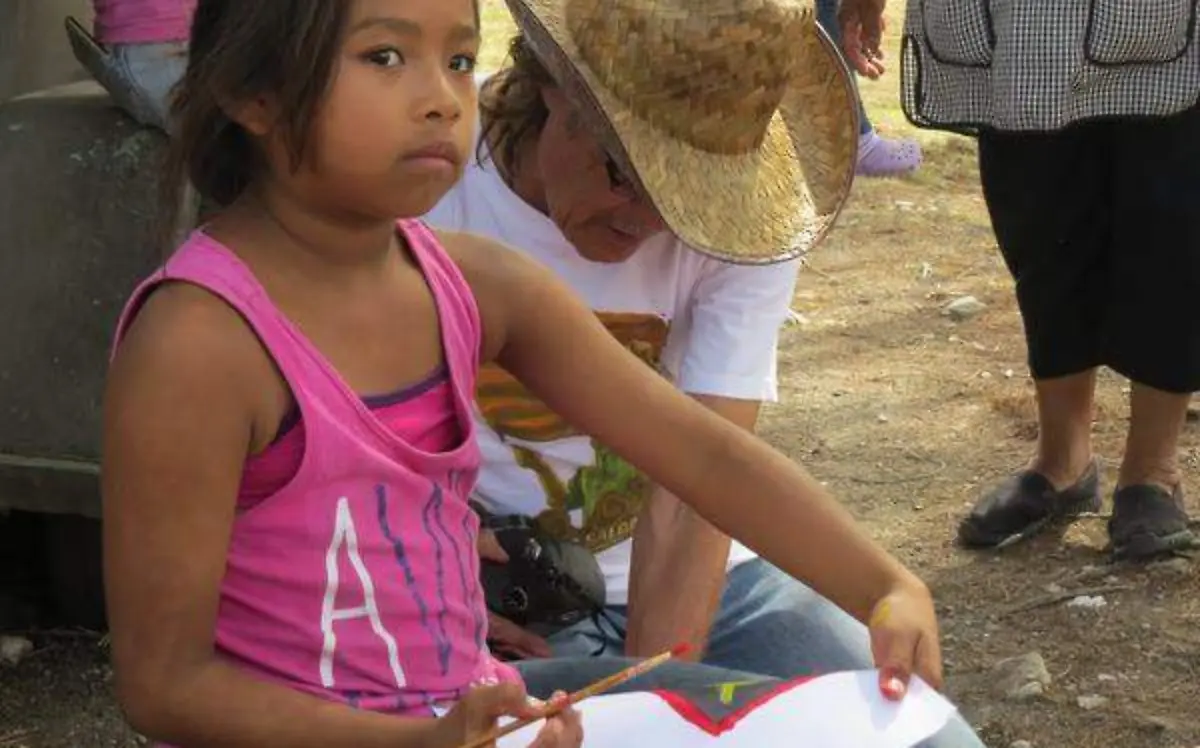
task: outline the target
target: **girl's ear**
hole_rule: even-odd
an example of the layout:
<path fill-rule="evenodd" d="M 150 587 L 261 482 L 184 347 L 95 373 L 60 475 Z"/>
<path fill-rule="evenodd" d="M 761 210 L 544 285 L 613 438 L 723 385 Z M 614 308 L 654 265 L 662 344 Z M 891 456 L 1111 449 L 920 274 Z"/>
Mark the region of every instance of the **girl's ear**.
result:
<path fill-rule="evenodd" d="M 261 96 L 238 102 L 221 102 L 221 107 L 228 118 L 239 125 L 250 134 L 257 137 L 264 137 L 271 131 L 276 119 L 277 109 L 267 97 Z"/>

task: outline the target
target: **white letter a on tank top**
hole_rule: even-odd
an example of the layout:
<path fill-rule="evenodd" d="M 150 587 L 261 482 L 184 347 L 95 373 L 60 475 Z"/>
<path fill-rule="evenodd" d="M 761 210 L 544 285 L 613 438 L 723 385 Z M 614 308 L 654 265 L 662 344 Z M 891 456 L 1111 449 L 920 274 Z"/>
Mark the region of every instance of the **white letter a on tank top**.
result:
<path fill-rule="evenodd" d="M 359 552 L 357 534 L 347 498 L 342 497 L 337 504 L 334 532 L 326 554 L 326 570 L 327 580 L 321 615 L 321 629 L 323 633 L 323 647 L 320 663 L 320 674 L 323 687 L 332 688 L 335 684 L 333 665 L 337 642 L 334 626 L 336 622 L 365 617 L 369 619 L 372 630 L 385 643 L 389 664 L 397 686 L 404 687 L 407 682 L 399 661 L 397 642 L 384 626 L 377 607 L 373 582 Z M 361 586 L 363 603 L 360 607 L 339 609 L 335 608 L 339 584 L 339 556 L 344 553 Z"/>

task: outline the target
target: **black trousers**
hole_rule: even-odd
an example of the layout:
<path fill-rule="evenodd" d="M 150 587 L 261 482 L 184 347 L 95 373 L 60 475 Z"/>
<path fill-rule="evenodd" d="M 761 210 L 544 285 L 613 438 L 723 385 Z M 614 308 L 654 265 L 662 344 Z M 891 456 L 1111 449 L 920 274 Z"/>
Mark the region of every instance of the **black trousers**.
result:
<path fill-rule="evenodd" d="M 1025 328 L 1030 369 L 1036 380 L 1064 376 L 1105 365 L 1138 383 L 1169 392 L 1188 393 L 1200 390 L 1200 106 L 1168 118 L 1089 122 L 1051 133 L 982 132 L 979 138 L 979 161 L 984 195 L 1001 252 L 1016 283 L 1016 293 Z"/>

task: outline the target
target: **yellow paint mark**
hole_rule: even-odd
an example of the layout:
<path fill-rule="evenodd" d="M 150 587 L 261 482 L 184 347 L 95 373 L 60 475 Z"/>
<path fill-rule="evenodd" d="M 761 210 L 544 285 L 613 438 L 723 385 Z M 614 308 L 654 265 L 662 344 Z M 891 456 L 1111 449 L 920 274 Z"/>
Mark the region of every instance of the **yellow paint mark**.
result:
<path fill-rule="evenodd" d="M 873 628 L 886 624 L 890 617 L 891 611 L 890 601 L 885 599 L 876 606 L 868 622 L 868 628 Z"/>
<path fill-rule="evenodd" d="M 737 681 L 717 685 L 718 697 L 721 704 L 729 707 L 733 702 L 736 692 L 739 687 L 757 682 L 752 680 L 745 681 Z"/>

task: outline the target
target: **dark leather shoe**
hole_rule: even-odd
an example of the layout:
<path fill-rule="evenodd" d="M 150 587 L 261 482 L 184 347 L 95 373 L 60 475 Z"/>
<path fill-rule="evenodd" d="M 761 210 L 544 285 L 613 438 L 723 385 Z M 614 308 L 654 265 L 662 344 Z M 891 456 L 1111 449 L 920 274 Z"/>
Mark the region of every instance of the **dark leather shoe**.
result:
<path fill-rule="evenodd" d="M 1170 492 L 1161 486 L 1147 484 L 1126 486 L 1115 491 L 1113 499 L 1113 513 L 1108 523 L 1112 555 L 1120 559 L 1146 559 L 1169 554 L 1194 547 L 1196 540 L 1189 526 L 1189 519 L 1184 508 L 1182 487 L 1177 486 Z"/>
<path fill-rule="evenodd" d="M 967 517 L 960 523 L 958 537 L 960 544 L 970 548 L 982 548 L 995 547 L 1015 536 L 1028 537 L 1035 534 L 1052 521 L 1073 518 L 1085 513 L 1100 511 L 1102 503 L 1099 487 L 1099 462 L 1093 459 L 1086 471 L 1073 485 L 1061 491 L 1056 490 L 1046 477 L 1029 469 L 1015 474 L 981 498 Z"/>

